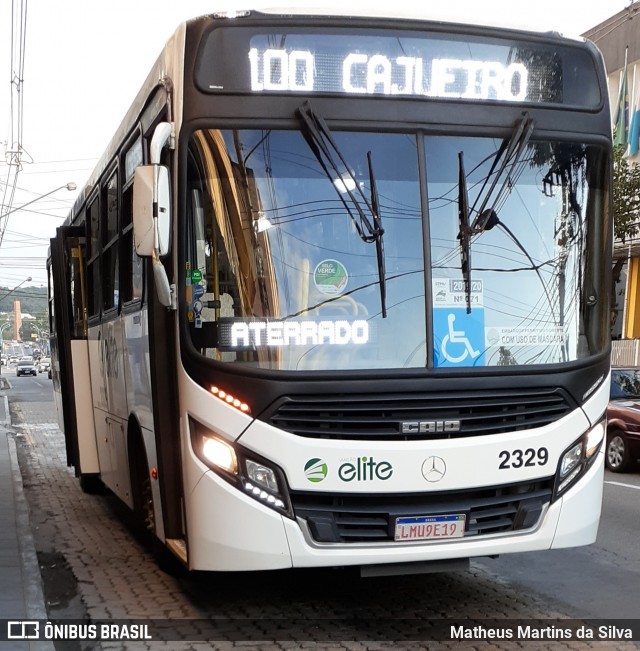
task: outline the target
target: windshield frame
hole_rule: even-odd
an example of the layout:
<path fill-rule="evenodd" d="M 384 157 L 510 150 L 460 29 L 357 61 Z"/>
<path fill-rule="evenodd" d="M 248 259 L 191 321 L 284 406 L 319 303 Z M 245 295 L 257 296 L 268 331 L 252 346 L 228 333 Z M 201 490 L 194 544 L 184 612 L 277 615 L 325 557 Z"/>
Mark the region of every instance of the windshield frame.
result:
<path fill-rule="evenodd" d="M 360 377 L 375 374 L 393 375 L 411 373 L 444 372 L 445 369 L 433 368 L 432 364 L 428 363 L 415 369 L 394 367 L 371 369 L 367 368 L 341 369 L 340 373 Z M 250 125 L 237 120 L 216 120 L 212 121 L 197 120 L 188 132 L 189 138 L 200 128 L 214 126 L 221 129 L 236 129 L 257 128 L 256 122 L 252 121 Z M 290 373 L 294 375 L 304 373 L 320 375 L 335 375 L 336 369 L 314 369 L 296 370 L 253 368 L 248 367 L 239 372 L 270 374 L 274 372 L 284 377 Z M 184 336 L 186 330 L 183 326 L 184 320 L 184 283 L 180 283 L 179 294 L 183 297 L 180 301 L 182 315 L 180 320 L 183 340 L 185 349 L 190 351 L 190 355 L 199 355 L 196 350 L 188 335 Z M 603 154 L 606 158 L 607 138 L 594 136 L 578 136 L 582 143 L 603 147 Z M 551 364 L 532 365 L 510 368 L 509 373 L 527 373 L 536 369 L 540 370 L 549 371 Z M 462 134 L 456 132 L 450 134 L 457 136 L 487 136 L 486 129 L 473 129 L 469 128 Z M 477 368 L 473 372 L 482 375 L 496 373 L 504 373 L 505 369 L 490 367 Z M 559 368 L 568 363 L 573 366 L 587 364 L 590 358 L 583 358 L 572 361 L 558 363 Z M 420 128 L 410 133 L 421 142 L 430 134 Z M 606 242 L 610 236 L 606 227 L 600 234 L 602 241 L 600 245 L 606 248 Z M 548 135 L 548 132 L 536 133 L 534 140 L 541 138 L 558 138 L 558 134 Z M 422 153 L 422 146 L 418 146 L 418 166 L 422 169 L 425 165 Z M 508 138 L 510 131 L 499 130 L 492 137 Z M 279 122 L 276 127 L 289 131 L 293 125 L 289 122 L 285 123 Z M 446 369 L 447 373 L 469 373 L 469 368 L 462 369 Z M 405 128 L 388 129 L 388 133 L 407 133 Z M 430 349 L 427 356 L 430 361 L 433 357 L 432 350 L 433 344 L 430 336 L 428 340 Z M 429 233 L 424 235 L 424 243 L 427 251 L 431 251 L 428 245 Z M 362 131 L 360 126 L 348 124 L 349 128 L 355 132 Z M 590 357 L 597 358 L 607 355 L 604 349 Z M 183 246 L 180 247 L 181 267 L 185 260 Z M 432 328 L 431 317 L 427 316 L 427 332 Z M 423 273 L 428 280 L 432 272 L 427 267 Z M 601 208 L 604 213 L 608 212 L 605 198 Z M 450 131 L 435 130 L 438 135 L 447 135 Z M 269 128 L 273 127 L 273 121 L 267 121 L 264 128 Z M 189 142 L 186 137 L 187 132 L 183 132 L 182 143 Z M 186 200 L 184 186 L 182 186 L 182 201 Z M 425 212 L 426 197 L 422 197 L 423 209 Z M 433 306 L 429 305 L 426 312 L 430 315 Z M 181 229 L 181 238 L 187 237 L 182 227 Z M 214 360 L 207 359 L 207 363 L 217 364 Z M 342 124 L 338 132 L 347 130 Z M 181 183 L 185 183 L 185 174 Z M 238 366 L 227 364 L 223 362 L 227 366 Z M 234 374 L 239 369 L 233 369 Z M 606 261 L 602 260 L 601 265 Z"/>

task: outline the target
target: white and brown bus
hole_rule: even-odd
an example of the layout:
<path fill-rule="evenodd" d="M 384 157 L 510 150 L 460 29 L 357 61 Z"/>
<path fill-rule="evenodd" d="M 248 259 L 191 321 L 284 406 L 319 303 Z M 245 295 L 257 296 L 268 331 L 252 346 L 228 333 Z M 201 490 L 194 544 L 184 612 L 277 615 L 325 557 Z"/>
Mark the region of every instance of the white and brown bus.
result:
<path fill-rule="evenodd" d="M 604 65 L 594 44 L 557 35 L 388 16 L 286 15 L 253 11 L 200 17 L 177 27 L 51 246 L 49 263 L 53 377 L 69 461 L 87 491 L 103 484 L 135 511 L 161 549 L 169 549 L 191 570 L 245 570 L 354 565 L 380 571 L 424 569 L 445 560 L 590 544 L 596 537 L 602 497 L 604 417 L 609 391 L 609 312 L 611 229 L 611 130 Z"/>

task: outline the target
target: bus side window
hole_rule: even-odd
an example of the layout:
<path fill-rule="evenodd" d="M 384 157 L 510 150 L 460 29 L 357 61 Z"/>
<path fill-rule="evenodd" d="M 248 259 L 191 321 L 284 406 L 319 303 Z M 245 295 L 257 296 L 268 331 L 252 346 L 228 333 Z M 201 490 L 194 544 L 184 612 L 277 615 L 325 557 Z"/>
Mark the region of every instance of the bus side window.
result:
<path fill-rule="evenodd" d="M 138 135 L 132 145 L 124 154 L 123 166 L 124 172 L 122 199 L 121 228 L 121 276 L 120 283 L 122 304 L 141 299 L 143 292 L 143 260 L 136 254 L 133 236 L 133 180 L 136 167 L 143 163 L 142 137 Z"/>
<path fill-rule="evenodd" d="M 84 288 L 85 283 L 84 268 L 86 262 L 85 243 L 84 238 L 75 238 L 70 243 L 70 248 L 68 262 L 70 269 L 69 277 L 70 281 L 70 292 L 72 316 L 73 323 L 72 330 L 74 337 L 83 339 L 87 337 L 87 313 Z"/>
<path fill-rule="evenodd" d="M 91 318 L 100 314 L 100 247 L 99 230 L 100 222 L 99 197 L 97 194 L 92 201 L 88 208 L 88 226 L 89 246 L 87 268 L 87 295 L 88 317 Z"/>
<path fill-rule="evenodd" d="M 118 229 L 118 173 L 116 169 L 108 180 L 102 190 L 103 199 L 102 203 L 103 213 L 103 267 L 102 271 L 103 293 L 103 309 L 107 311 L 118 307 L 119 299 L 119 282 Z"/>
<path fill-rule="evenodd" d="M 131 184 L 123 191 L 122 214 L 122 250 L 121 294 L 122 302 L 126 303 L 143 298 L 143 259 L 138 256 L 135 250 L 133 235 L 132 210 L 133 206 L 133 185 Z"/>

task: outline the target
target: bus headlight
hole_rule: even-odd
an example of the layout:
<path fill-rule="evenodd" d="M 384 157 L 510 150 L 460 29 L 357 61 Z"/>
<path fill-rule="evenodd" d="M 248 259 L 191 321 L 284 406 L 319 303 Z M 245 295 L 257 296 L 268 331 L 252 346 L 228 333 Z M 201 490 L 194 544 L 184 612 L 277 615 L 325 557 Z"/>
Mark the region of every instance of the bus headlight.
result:
<path fill-rule="evenodd" d="M 220 439 L 212 437 L 204 437 L 202 443 L 202 455 L 208 464 L 215 466 L 229 473 L 237 474 L 237 459 L 234 448 Z"/>
<path fill-rule="evenodd" d="M 293 517 L 286 481 L 282 470 L 270 462 L 236 444 L 230 443 L 194 419 L 189 418 L 192 448 L 200 460 L 219 476 L 237 488 L 258 501 L 286 516 Z"/>
<path fill-rule="evenodd" d="M 274 492 L 278 492 L 279 488 L 276 475 L 273 469 L 251 460 L 246 461 L 248 479 L 250 479 L 262 487 Z"/>
<path fill-rule="evenodd" d="M 606 428 L 606 420 L 602 419 L 568 448 L 561 456 L 557 472 L 553 500 L 555 500 L 582 477 L 591 466 L 595 459 L 604 439 Z"/>
<path fill-rule="evenodd" d="M 569 451 L 565 452 L 561 460 L 559 473 L 561 479 L 566 478 L 569 473 L 579 464 L 582 458 L 583 449 L 584 448 L 582 440 L 574 445 Z"/>

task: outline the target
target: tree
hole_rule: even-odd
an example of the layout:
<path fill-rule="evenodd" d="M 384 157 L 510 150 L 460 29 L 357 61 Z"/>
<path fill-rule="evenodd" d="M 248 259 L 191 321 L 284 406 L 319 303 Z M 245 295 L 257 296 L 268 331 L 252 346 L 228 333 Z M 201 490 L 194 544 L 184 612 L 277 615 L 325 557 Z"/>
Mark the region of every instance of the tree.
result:
<path fill-rule="evenodd" d="M 21 305 L 21 312 L 35 315 L 44 314 L 48 312 L 47 287 L 21 287 L 17 290 L 9 287 L 0 287 L 0 294 L 3 298 L 0 299 L 0 312 L 13 313 L 14 305 L 14 300 L 19 300 Z"/>
<path fill-rule="evenodd" d="M 626 238 L 633 238 L 640 230 L 640 165 L 630 162 L 625 156 L 626 145 L 615 145 L 614 149 L 613 166 L 613 214 L 614 236 L 617 240 L 625 242 Z M 617 317 L 615 289 L 620 279 L 621 273 L 626 261 L 626 257 L 619 257 L 614 263 L 612 271 L 611 326 L 613 327 Z"/>
<path fill-rule="evenodd" d="M 624 156 L 625 150 L 625 145 L 616 145 L 614 149 L 613 184 L 613 199 L 614 237 L 624 242 L 626 238 L 635 236 L 640 230 L 640 165 L 631 162 Z"/>
<path fill-rule="evenodd" d="M 22 342 L 28 342 L 33 340 L 35 338 L 31 335 L 38 335 L 36 328 L 34 328 L 34 321 L 25 319 L 22 323 L 19 332 Z"/>

